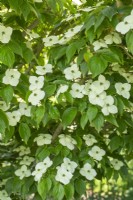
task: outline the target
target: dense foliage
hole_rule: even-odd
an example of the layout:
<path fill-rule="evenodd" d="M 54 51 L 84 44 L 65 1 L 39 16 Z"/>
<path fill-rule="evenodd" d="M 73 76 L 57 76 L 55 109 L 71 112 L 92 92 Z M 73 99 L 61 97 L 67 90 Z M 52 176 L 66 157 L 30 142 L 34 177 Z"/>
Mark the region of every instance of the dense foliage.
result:
<path fill-rule="evenodd" d="M 101 180 L 105 177 L 108 181 L 112 178 L 116 180 L 120 177 L 124 179 L 128 173 L 128 162 L 132 159 L 133 153 L 133 49 L 133 10 L 132 1 L 102 1 L 50 0 L 1 0 L 0 5 L 0 114 L 0 167 L 0 200 L 28 199 L 41 200 L 50 199 L 59 200 L 64 199 L 69 200 L 76 199 L 81 199 L 86 192 L 86 185 L 94 180 Z"/>

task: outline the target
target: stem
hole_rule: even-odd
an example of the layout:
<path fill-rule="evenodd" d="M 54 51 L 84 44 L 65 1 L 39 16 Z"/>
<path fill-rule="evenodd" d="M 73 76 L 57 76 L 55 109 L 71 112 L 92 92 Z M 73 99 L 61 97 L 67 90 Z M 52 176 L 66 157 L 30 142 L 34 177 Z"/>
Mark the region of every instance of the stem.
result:
<path fill-rule="evenodd" d="M 63 127 L 61 123 L 60 123 L 56 129 L 53 135 L 52 140 L 52 144 L 58 136 L 62 131 Z"/>

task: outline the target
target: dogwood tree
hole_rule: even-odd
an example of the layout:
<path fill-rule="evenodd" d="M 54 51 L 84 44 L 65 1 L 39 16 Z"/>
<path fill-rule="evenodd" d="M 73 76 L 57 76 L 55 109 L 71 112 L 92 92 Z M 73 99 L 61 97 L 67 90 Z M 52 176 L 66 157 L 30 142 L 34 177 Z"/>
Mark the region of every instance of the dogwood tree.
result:
<path fill-rule="evenodd" d="M 133 43 L 133 10 L 132 1 L 98 1 L 80 0 L 82 1 L 70 0 L 1 0 L 0 5 L 0 109 L 0 189 L 0 200 L 30 199 L 39 200 L 52 199 L 56 200 L 67 199 L 65 200 L 80 199 L 86 193 L 86 185 L 95 179 L 101 180 L 105 177 L 108 181 L 111 178 L 117 179 L 120 175 L 124 179 L 128 171 L 128 167 L 127 163 L 132 159 L 133 147 Z"/>

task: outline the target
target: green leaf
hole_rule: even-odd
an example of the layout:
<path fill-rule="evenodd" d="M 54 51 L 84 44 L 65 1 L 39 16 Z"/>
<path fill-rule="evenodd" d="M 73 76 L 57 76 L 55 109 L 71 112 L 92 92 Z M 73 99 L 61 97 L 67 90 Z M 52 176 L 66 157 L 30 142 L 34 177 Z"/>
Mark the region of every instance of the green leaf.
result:
<path fill-rule="evenodd" d="M 82 195 L 86 193 L 86 182 L 81 179 L 80 180 L 76 180 L 75 183 L 75 189 L 78 194 Z"/>
<path fill-rule="evenodd" d="M 68 62 L 70 62 L 72 57 L 73 57 L 77 49 L 76 45 L 74 44 L 76 43 L 73 43 L 69 45 L 66 50 L 66 55 Z"/>
<path fill-rule="evenodd" d="M 126 41 L 127 47 L 130 53 L 131 52 L 133 55 L 133 31 L 132 30 L 130 31 L 126 34 Z"/>
<path fill-rule="evenodd" d="M 37 107 L 32 107 L 31 113 L 32 115 L 32 119 L 34 119 L 36 121 L 37 125 L 38 126 L 42 120 L 44 116 L 45 112 L 45 107 L 43 106 L 38 106 L 40 107 L 35 108 Z"/>
<path fill-rule="evenodd" d="M 98 112 L 98 111 L 97 107 L 93 106 L 90 106 L 87 111 L 88 115 L 88 118 L 91 123 L 92 121 L 96 116 Z"/>
<path fill-rule="evenodd" d="M 41 179 L 42 180 L 38 183 L 37 187 L 37 190 L 42 199 L 43 200 L 45 200 L 47 196 L 47 194 L 51 188 L 52 184 L 51 180 L 49 179 L 51 178 L 45 178 Z"/>
<path fill-rule="evenodd" d="M 14 134 L 15 129 L 14 128 L 13 126 L 10 126 L 9 131 L 7 128 L 6 133 L 4 139 L 3 139 L 6 144 L 10 139 L 11 139 Z"/>
<path fill-rule="evenodd" d="M 13 97 L 14 90 L 13 89 L 9 84 L 8 86 L 4 87 L 6 88 L 3 88 L 1 92 L 3 100 L 8 104 L 10 103 Z"/>
<path fill-rule="evenodd" d="M 53 195 L 55 200 L 62 200 L 65 194 L 64 187 L 60 184 L 56 184 L 53 189 Z"/>
<path fill-rule="evenodd" d="M 100 112 L 99 115 L 98 113 L 96 117 L 92 122 L 92 124 L 99 133 L 102 128 L 104 124 L 104 118 L 102 114 Z"/>
<path fill-rule="evenodd" d="M 54 118 L 55 120 L 60 118 L 60 113 L 58 109 L 56 109 L 58 108 L 54 106 L 50 106 L 49 109 L 49 114 L 53 120 Z"/>
<path fill-rule="evenodd" d="M 104 72 L 107 67 L 107 62 L 101 55 L 97 54 L 95 55 L 94 56 L 90 58 L 89 64 L 89 68 L 92 74 L 92 76 L 93 78 L 100 74 Z"/>
<path fill-rule="evenodd" d="M 67 200 L 72 200 L 74 195 L 74 186 L 72 184 L 69 184 L 65 185 L 64 189 L 65 187 L 65 195 Z"/>
<path fill-rule="evenodd" d="M 13 40 L 14 41 L 11 41 L 8 43 L 8 47 L 16 54 L 20 55 L 22 58 L 22 50 L 21 45 L 17 42 Z"/>
<path fill-rule="evenodd" d="M 109 145 L 111 149 L 112 152 L 119 148 L 119 147 L 123 145 L 123 141 L 121 137 L 119 136 L 114 136 L 109 143 Z"/>
<path fill-rule="evenodd" d="M 100 13 L 97 18 L 94 26 L 94 30 L 95 32 L 102 23 L 105 17 L 105 16 Z"/>
<path fill-rule="evenodd" d="M 0 118 L 0 133 L 4 134 L 5 133 L 6 125 L 4 121 Z"/>
<path fill-rule="evenodd" d="M 86 30 L 90 29 L 95 23 L 95 17 L 96 16 L 92 15 L 88 17 L 85 23 Z"/>
<path fill-rule="evenodd" d="M 1 110 L 0 111 L 0 133 L 4 134 L 5 132 L 6 127 L 8 130 L 9 126 L 9 122 L 7 117 L 5 113 Z"/>
<path fill-rule="evenodd" d="M 0 60 L 1 62 L 9 67 L 12 67 L 15 61 L 15 57 L 13 51 L 7 46 L 5 45 L 1 47 L 0 50 Z"/>
<path fill-rule="evenodd" d="M 29 126 L 25 123 L 21 123 L 19 126 L 19 132 L 20 136 L 24 141 L 27 145 L 27 143 L 31 135 L 31 132 Z"/>
<path fill-rule="evenodd" d="M 62 116 L 62 122 L 64 130 L 67 126 L 71 125 L 71 124 L 75 118 L 77 113 L 77 108 L 75 107 L 69 107 L 71 108 L 67 108 L 64 112 Z"/>
<path fill-rule="evenodd" d="M 23 57 L 28 64 L 31 62 L 34 57 L 33 51 L 27 47 L 25 43 L 21 44 L 22 49 Z"/>
<path fill-rule="evenodd" d="M 49 97 L 53 95 L 56 89 L 56 85 L 55 84 L 53 85 L 49 85 L 44 88 L 45 94 L 46 92 L 46 97 Z"/>
<path fill-rule="evenodd" d="M 119 126 L 115 117 L 116 116 L 114 116 L 110 114 L 108 117 L 107 115 L 105 119 L 109 122 L 117 127 L 119 127 Z"/>
<path fill-rule="evenodd" d="M 107 17 L 107 19 L 108 17 L 111 22 L 113 16 L 117 13 L 117 10 L 114 8 L 110 6 L 107 6 L 106 8 L 102 10 L 103 15 Z"/>

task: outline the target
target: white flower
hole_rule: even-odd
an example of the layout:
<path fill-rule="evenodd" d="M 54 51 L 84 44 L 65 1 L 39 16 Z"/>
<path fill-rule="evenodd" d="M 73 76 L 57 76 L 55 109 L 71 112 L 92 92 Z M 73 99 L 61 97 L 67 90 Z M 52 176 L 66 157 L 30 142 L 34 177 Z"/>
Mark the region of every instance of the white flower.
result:
<path fill-rule="evenodd" d="M 68 89 L 68 85 L 61 85 L 58 90 L 56 96 L 57 97 L 62 93 L 66 92 Z"/>
<path fill-rule="evenodd" d="M 7 190 L 1 190 L 0 193 L 0 200 L 11 200 L 11 198 L 9 197 L 7 192 L 5 191 Z"/>
<path fill-rule="evenodd" d="M 19 164 L 22 165 L 28 165 L 29 166 L 35 159 L 33 157 L 25 156 L 22 158 L 24 159 L 20 161 Z"/>
<path fill-rule="evenodd" d="M 104 104 L 104 100 L 106 97 L 106 92 L 105 91 L 101 93 L 100 94 L 95 92 L 96 91 L 92 91 L 89 93 L 89 97 L 88 95 L 90 103 L 94 105 L 98 105 L 102 107 Z"/>
<path fill-rule="evenodd" d="M 124 165 L 123 162 L 118 160 L 119 159 L 114 159 L 110 161 L 110 162 L 115 170 L 118 170 Z"/>
<path fill-rule="evenodd" d="M 0 101 L 0 109 L 4 111 L 7 111 L 10 107 L 9 103 L 8 106 L 4 101 Z"/>
<path fill-rule="evenodd" d="M 102 112 L 105 116 L 111 114 L 109 113 L 115 114 L 119 111 L 118 110 L 116 106 L 114 105 L 112 104 L 114 104 L 114 100 L 112 96 L 109 95 L 105 97 L 107 98 L 104 99 L 104 104 L 102 110 Z"/>
<path fill-rule="evenodd" d="M 64 44 L 71 40 L 71 37 L 70 37 L 63 36 L 59 39 L 58 44 Z"/>
<path fill-rule="evenodd" d="M 83 168 L 80 169 L 80 174 L 85 177 L 89 180 L 93 180 L 94 178 L 97 174 L 96 172 L 89 163 L 85 163 L 87 164 L 84 164 Z"/>
<path fill-rule="evenodd" d="M 104 40 L 102 39 L 100 39 L 92 43 L 93 47 L 94 45 L 94 51 L 96 51 L 103 47 L 107 48 L 108 47 Z"/>
<path fill-rule="evenodd" d="M 43 0 L 34 0 L 34 2 L 39 3 L 43 2 Z"/>
<path fill-rule="evenodd" d="M 80 85 L 77 83 L 73 83 L 72 86 L 72 90 L 70 90 L 70 94 L 71 94 L 73 98 L 83 98 L 84 94 L 84 85 Z"/>
<path fill-rule="evenodd" d="M 105 36 L 104 39 L 106 44 L 111 44 L 115 43 L 116 44 L 120 44 L 122 42 L 121 38 L 118 33 L 113 32 L 113 33 Z"/>
<path fill-rule="evenodd" d="M 21 75 L 19 71 L 16 69 L 7 69 L 4 78 L 3 76 L 3 81 L 1 81 L 5 84 L 8 84 L 13 86 L 17 86 L 19 82 L 20 75 Z"/>
<path fill-rule="evenodd" d="M 32 91 L 37 89 L 41 89 L 43 87 L 44 83 L 44 77 L 42 76 L 37 77 L 35 76 L 30 76 L 29 80 L 30 84 L 29 90 Z"/>
<path fill-rule="evenodd" d="M 3 43 L 8 43 L 10 41 L 13 29 L 10 27 L 6 27 L 2 25 L 0 25 L 0 41 Z"/>
<path fill-rule="evenodd" d="M 16 124 L 20 121 L 21 115 L 22 114 L 18 111 L 15 111 L 11 112 L 6 112 L 7 117 L 8 117 L 10 127 L 11 126 L 16 126 Z"/>
<path fill-rule="evenodd" d="M 95 143 L 97 143 L 97 141 L 93 135 L 89 134 L 88 135 L 84 135 L 83 138 L 84 139 L 87 146 L 91 146 Z"/>
<path fill-rule="evenodd" d="M 105 155 L 105 151 L 97 146 L 93 146 L 92 148 L 88 153 L 90 156 L 99 161 L 103 159 L 101 158 Z"/>
<path fill-rule="evenodd" d="M 68 38 L 72 37 L 81 31 L 81 30 L 83 26 L 84 25 L 79 25 L 75 26 L 75 27 L 68 30 L 64 35 L 67 39 L 68 36 Z"/>
<path fill-rule="evenodd" d="M 90 86 L 92 82 L 92 80 L 89 80 L 85 83 L 83 92 L 85 95 L 89 95 L 89 93 L 91 90 Z"/>
<path fill-rule="evenodd" d="M 95 8 L 90 7 L 86 7 L 79 10 L 81 10 L 81 11 L 89 13 L 87 12 L 89 12 L 95 9 Z"/>
<path fill-rule="evenodd" d="M 39 89 L 37 89 L 33 91 L 32 92 L 29 96 L 28 101 L 29 102 L 33 105 L 37 105 L 41 102 L 39 101 L 42 100 L 45 96 L 45 92 Z"/>
<path fill-rule="evenodd" d="M 49 134 L 41 134 L 33 140 L 35 141 L 33 142 L 37 142 L 37 145 L 40 146 L 44 145 L 45 144 L 51 144 L 52 138 L 53 137 Z"/>
<path fill-rule="evenodd" d="M 58 166 L 57 169 L 57 173 L 55 177 L 56 181 L 58 181 L 64 184 L 65 185 L 67 185 L 70 181 L 72 177 L 73 176 L 71 172 L 67 171 L 65 168 Z"/>
<path fill-rule="evenodd" d="M 31 115 L 31 106 L 29 106 L 24 102 L 20 102 L 19 105 L 19 110 L 18 111 L 22 114 L 20 115 L 24 115 L 30 117 Z"/>
<path fill-rule="evenodd" d="M 116 31 L 120 32 L 121 34 L 125 34 L 131 29 L 133 29 L 133 13 L 132 11 L 130 16 L 129 14 L 127 17 L 125 17 L 123 21 L 117 24 L 116 29 Z"/>
<path fill-rule="evenodd" d="M 44 46 L 49 47 L 49 46 L 53 46 L 53 45 L 58 43 L 58 41 L 59 41 L 57 36 L 48 36 L 50 37 L 43 38 Z"/>
<path fill-rule="evenodd" d="M 37 165 L 35 167 L 35 171 L 32 172 L 32 175 L 35 176 L 34 179 L 36 181 L 40 181 L 40 180 L 44 173 L 46 173 L 47 169 L 54 163 L 49 159 L 51 158 L 47 157 L 41 162 L 37 163 Z"/>
<path fill-rule="evenodd" d="M 90 86 L 90 88 L 91 90 L 96 92 L 98 94 L 102 93 L 103 91 L 108 89 L 110 85 L 110 82 L 108 80 L 107 81 L 103 75 L 99 75 L 98 80 L 93 82 L 92 83 Z"/>
<path fill-rule="evenodd" d="M 28 170 L 26 165 L 22 165 L 21 168 L 15 171 L 15 175 L 19 177 L 21 181 L 24 177 L 28 177 L 32 175 L 31 174 L 30 170 Z"/>
<path fill-rule="evenodd" d="M 128 83 L 116 83 L 115 85 L 116 91 L 117 93 L 127 99 L 131 98 L 130 97 L 130 93 L 129 92 L 131 88 L 131 85 Z"/>
<path fill-rule="evenodd" d="M 65 157 L 63 160 L 65 162 L 61 164 L 61 167 L 66 169 L 68 171 L 72 173 L 74 173 L 75 170 L 77 166 L 78 166 L 76 162 L 72 161 L 68 158 Z"/>
<path fill-rule="evenodd" d="M 37 66 L 36 69 L 36 73 L 39 75 L 44 75 L 48 73 L 52 73 L 53 71 L 53 66 L 51 64 L 47 64 L 43 66 Z"/>
<path fill-rule="evenodd" d="M 133 83 L 133 75 L 130 73 L 124 73 L 126 72 L 122 73 L 122 76 L 124 76 L 128 82 L 129 83 Z"/>
<path fill-rule="evenodd" d="M 29 147 L 26 147 L 21 145 L 21 146 L 18 147 L 14 149 L 14 151 L 19 152 L 19 156 L 21 156 L 26 155 L 31 153 L 29 152 L 31 152 Z"/>
<path fill-rule="evenodd" d="M 67 80 L 71 80 L 76 79 L 81 77 L 81 72 L 79 70 L 79 66 L 78 68 L 77 64 L 72 64 L 74 65 L 70 65 L 72 66 L 67 68 L 64 70 L 65 77 Z"/>
<path fill-rule="evenodd" d="M 67 147 L 68 149 L 73 150 L 74 148 L 74 144 L 75 146 L 77 144 L 76 140 L 74 140 L 70 135 L 66 135 L 62 134 L 58 136 L 60 138 L 59 141 L 62 145 Z"/>

